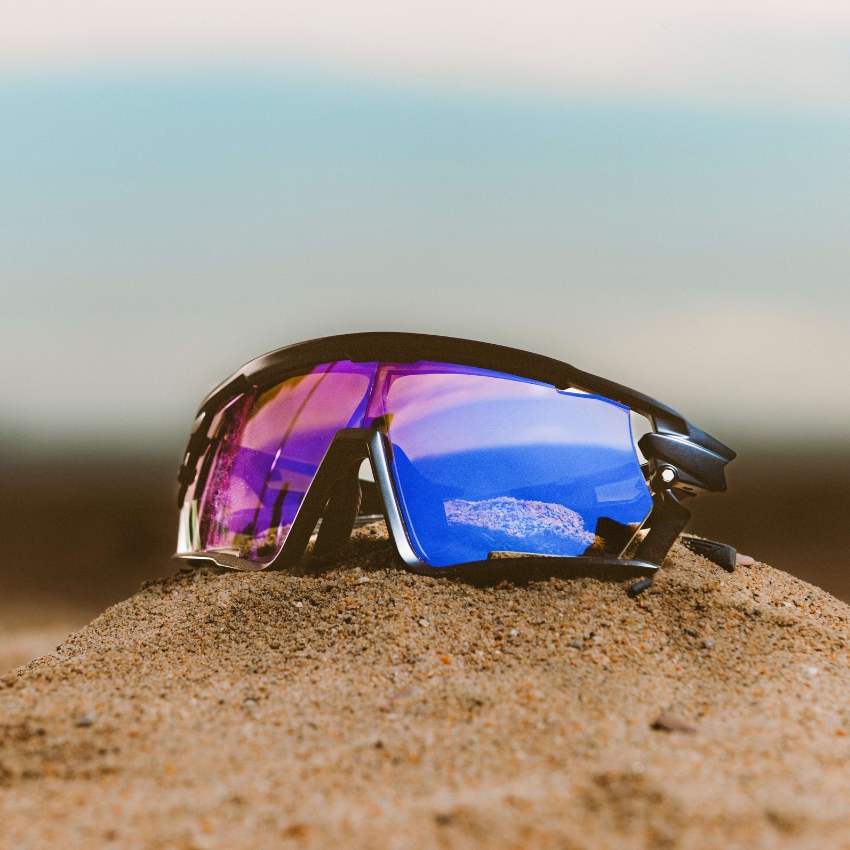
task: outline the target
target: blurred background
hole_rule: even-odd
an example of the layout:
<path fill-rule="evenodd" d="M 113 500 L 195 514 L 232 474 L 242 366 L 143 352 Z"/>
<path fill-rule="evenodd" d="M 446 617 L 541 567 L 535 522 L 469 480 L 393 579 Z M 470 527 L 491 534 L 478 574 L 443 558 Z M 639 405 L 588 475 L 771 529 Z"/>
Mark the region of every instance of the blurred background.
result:
<path fill-rule="evenodd" d="M 312 337 L 357 330 L 404 330 L 459 335 L 536 350 L 641 390 L 669 404 L 740 453 L 729 469 L 730 492 L 693 501 L 693 529 L 850 599 L 850 4 L 836 0 L 607 0 L 600 2 L 469 0 L 308 2 L 161 0 L 126 5 L 97 0 L 0 0 L 0 628 L 0 669 L 26 662 L 152 577 L 169 573 L 176 532 L 175 474 L 196 407 L 209 388 L 261 352 Z"/>

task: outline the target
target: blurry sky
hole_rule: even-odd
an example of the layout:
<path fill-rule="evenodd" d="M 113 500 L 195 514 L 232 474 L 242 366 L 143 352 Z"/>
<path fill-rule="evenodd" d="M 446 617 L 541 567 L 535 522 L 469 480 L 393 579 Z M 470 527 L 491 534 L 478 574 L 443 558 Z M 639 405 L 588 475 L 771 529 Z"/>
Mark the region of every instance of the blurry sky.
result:
<path fill-rule="evenodd" d="M 179 454 L 196 406 L 208 389 L 256 354 L 303 339 L 344 331 L 397 329 L 452 334 L 506 343 L 547 353 L 655 395 L 728 442 L 850 441 L 850 4 L 843 2 L 430 2 L 145 2 L 0 1 L 0 439 L 8 445 L 164 448 Z"/>

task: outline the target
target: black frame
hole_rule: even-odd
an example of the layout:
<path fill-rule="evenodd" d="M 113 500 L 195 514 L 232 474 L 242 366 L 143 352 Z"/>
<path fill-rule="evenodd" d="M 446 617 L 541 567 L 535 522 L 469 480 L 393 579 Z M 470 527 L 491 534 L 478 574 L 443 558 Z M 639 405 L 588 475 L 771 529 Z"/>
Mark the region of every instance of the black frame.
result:
<path fill-rule="evenodd" d="M 736 455 L 731 449 L 687 421 L 681 414 L 652 398 L 549 357 L 484 342 L 422 334 L 375 332 L 334 336 L 300 343 L 257 357 L 210 393 L 200 406 L 179 473 L 178 506 L 182 508 L 185 495 L 198 473 L 198 463 L 212 440 L 208 432 L 215 415 L 232 400 L 249 391 L 268 389 L 285 379 L 321 364 L 336 361 L 406 363 L 433 361 L 486 369 L 549 384 L 560 390 L 575 389 L 609 398 L 646 417 L 654 428 L 637 443 L 648 463 L 648 481 L 654 504 L 643 526 L 649 528 L 633 559 L 588 557 L 535 557 L 484 561 L 439 568 L 427 565 L 417 557 L 409 541 L 390 469 L 390 444 L 378 428 L 342 429 L 336 436 L 306 494 L 279 554 L 268 565 L 218 553 L 178 553 L 176 557 L 206 561 L 241 570 L 290 568 L 301 559 L 316 525 L 341 482 L 351 482 L 363 460 L 369 458 L 383 502 L 389 531 L 399 557 L 408 569 L 419 574 L 461 577 L 486 582 L 519 575 L 523 577 L 591 575 L 597 577 L 622 578 L 653 574 L 691 517 L 679 500 L 705 492 L 726 491 L 725 467 Z M 348 538 L 358 508 L 350 498 L 346 503 L 354 508 L 349 526 L 346 519 L 319 533 L 327 553 L 335 551 Z"/>

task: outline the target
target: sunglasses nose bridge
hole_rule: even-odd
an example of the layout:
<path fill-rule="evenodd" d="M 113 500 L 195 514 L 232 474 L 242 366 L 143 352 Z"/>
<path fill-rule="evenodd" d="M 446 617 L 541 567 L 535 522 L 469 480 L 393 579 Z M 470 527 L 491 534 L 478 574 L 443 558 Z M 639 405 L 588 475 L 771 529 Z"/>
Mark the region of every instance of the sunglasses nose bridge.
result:
<path fill-rule="evenodd" d="M 325 560 L 334 557 L 349 540 L 361 506 L 362 491 L 359 479 L 359 470 L 363 460 L 369 457 L 369 439 L 372 433 L 370 429 L 356 428 L 339 431 L 335 439 L 336 447 L 328 472 L 329 477 L 333 478 L 328 498 L 322 511 L 322 520 L 313 550 L 314 558 Z"/>

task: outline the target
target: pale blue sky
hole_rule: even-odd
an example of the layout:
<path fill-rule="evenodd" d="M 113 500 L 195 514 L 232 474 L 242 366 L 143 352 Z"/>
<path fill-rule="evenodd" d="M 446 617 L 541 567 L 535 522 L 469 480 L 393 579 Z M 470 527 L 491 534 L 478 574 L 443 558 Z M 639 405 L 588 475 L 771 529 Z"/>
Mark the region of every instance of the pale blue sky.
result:
<path fill-rule="evenodd" d="M 96 441 L 179 447 L 196 405 L 207 389 L 253 356 L 280 345 L 339 331 L 394 329 L 465 335 L 543 351 L 658 396 L 724 439 L 846 439 L 850 429 L 850 114 L 839 108 L 719 103 L 580 92 L 476 88 L 282 65 L 196 63 L 190 66 L 18 69 L 0 75 L 0 402 L 0 431 L 32 442 Z"/>

